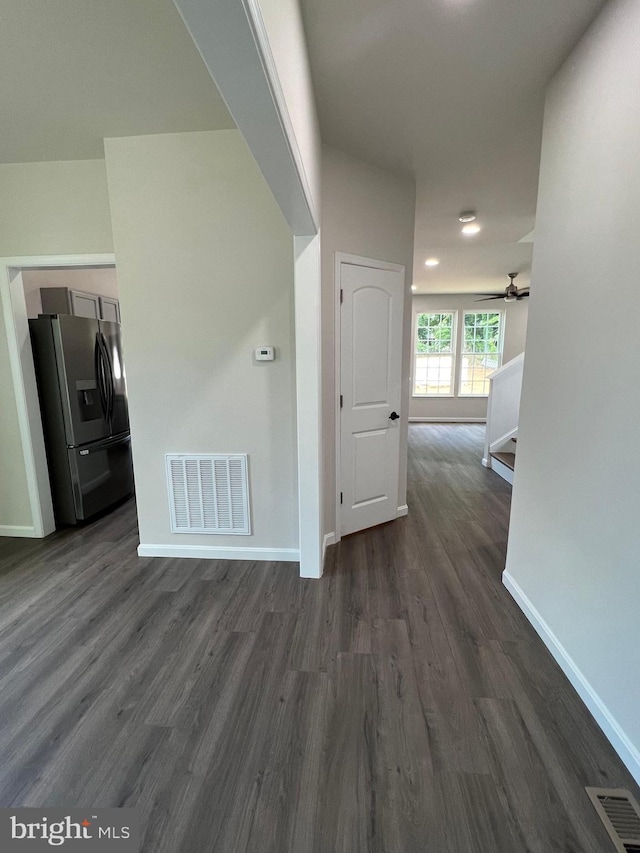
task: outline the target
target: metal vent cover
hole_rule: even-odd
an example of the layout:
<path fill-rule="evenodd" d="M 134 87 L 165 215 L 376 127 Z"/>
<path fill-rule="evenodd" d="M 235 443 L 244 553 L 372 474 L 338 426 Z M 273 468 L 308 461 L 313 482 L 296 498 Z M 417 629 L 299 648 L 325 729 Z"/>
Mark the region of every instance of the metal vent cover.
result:
<path fill-rule="evenodd" d="M 166 468 L 172 533 L 194 533 L 250 535 L 250 522 L 247 454 L 226 455 L 218 454 L 196 455 L 166 454 Z"/>
<path fill-rule="evenodd" d="M 640 807 L 634 797 L 628 790 L 622 789 L 592 788 L 587 787 L 586 791 L 614 844 L 616 850 L 620 853 L 640 853 Z"/>

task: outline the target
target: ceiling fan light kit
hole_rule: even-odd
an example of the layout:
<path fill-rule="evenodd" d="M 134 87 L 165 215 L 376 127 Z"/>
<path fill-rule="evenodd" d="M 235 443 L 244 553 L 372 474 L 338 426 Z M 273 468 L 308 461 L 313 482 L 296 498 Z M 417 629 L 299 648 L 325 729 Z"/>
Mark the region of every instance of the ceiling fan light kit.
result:
<path fill-rule="evenodd" d="M 527 288 L 520 290 L 514 285 L 514 279 L 518 276 L 517 272 L 508 274 L 510 281 L 509 285 L 507 285 L 503 294 L 496 295 L 486 294 L 482 295 L 486 298 L 475 300 L 476 302 L 489 301 L 500 299 L 509 302 L 519 301 L 524 298 L 529 297 L 529 288 Z"/>

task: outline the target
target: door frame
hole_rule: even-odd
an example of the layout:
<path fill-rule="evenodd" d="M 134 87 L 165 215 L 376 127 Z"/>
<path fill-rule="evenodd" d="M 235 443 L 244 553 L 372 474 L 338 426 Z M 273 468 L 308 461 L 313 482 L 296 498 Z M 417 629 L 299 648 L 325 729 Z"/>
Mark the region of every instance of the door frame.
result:
<path fill-rule="evenodd" d="M 34 365 L 29 338 L 27 311 L 22 287 L 13 287 L 19 274 L 26 270 L 66 267 L 115 267 L 115 255 L 111 253 L 96 254 L 67 255 L 21 256 L 0 258 L 0 297 L 5 323 L 9 355 L 31 514 L 31 525 L 17 528 L 12 535 L 30 538 L 43 538 L 55 530 L 55 526 Z"/>
<path fill-rule="evenodd" d="M 404 278 L 405 272 L 404 265 L 342 252 L 336 252 L 334 266 L 334 399 L 335 419 L 334 426 L 335 462 L 335 543 L 339 542 L 342 537 L 342 531 L 340 507 L 341 479 L 341 411 L 340 407 L 341 373 L 341 303 L 340 295 L 341 287 L 341 264 L 348 264 L 401 273 Z M 398 343 L 402 354 L 403 340 Z"/>

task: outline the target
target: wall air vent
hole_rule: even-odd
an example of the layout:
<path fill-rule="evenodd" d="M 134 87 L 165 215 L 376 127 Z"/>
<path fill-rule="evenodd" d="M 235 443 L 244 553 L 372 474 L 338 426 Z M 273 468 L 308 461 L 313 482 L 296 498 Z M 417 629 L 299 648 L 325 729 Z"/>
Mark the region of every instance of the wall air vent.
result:
<path fill-rule="evenodd" d="M 247 455 L 192 455 L 166 454 L 167 479 L 172 533 L 236 534 L 247 535 L 251 533 L 250 524 Z"/>
<path fill-rule="evenodd" d="M 627 789 L 585 788 L 600 818 L 612 840 L 615 848 L 620 853 L 640 853 L 640 808 L 633 796 Z"/>

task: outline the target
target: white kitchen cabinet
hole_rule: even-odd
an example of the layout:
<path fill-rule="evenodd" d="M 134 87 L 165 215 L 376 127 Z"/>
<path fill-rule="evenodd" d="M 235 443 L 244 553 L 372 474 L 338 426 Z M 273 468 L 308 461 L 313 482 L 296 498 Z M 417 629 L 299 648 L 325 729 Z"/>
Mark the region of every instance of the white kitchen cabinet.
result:
<path fill-rule="evenodd" d="M 73 315 L 95 319 L 100 319 L 100 300 L 97 295 L 71 290 L 70 297 Z"/>
<path fill-rule="evenodd" d="M 101 296 L 99 299 L 100 303 L 100 311 L 101 319 L 109 321 L 120 322 L 120 316 L 119 301 L 114 298 Z"/>
<path fill-rule="evenodd" d="M 43 314 L 71 314 L 77 316 L 120 322 L 119 300 L 109 297 L 104 297 L 90 293 L 63 287 L 42 287 L 40 291 Z"/>

